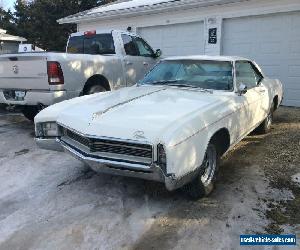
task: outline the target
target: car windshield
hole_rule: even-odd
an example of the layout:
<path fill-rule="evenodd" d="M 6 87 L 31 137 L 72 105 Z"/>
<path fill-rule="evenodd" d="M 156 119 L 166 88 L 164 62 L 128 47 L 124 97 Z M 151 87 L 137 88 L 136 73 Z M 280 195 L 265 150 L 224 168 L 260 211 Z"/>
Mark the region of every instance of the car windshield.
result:
<path fill-rule="evenodd" d="M 145 84 L 150 85 L 169 85 L 181 87 L 190 87 L 213 90 L 233 90 L 233 73 L 232 63 L 228 61 L 194 60 L 164 60 L 155 66 L 152 71 L 147 74 L 144 79 L 140 81 L 141 85 Z"/>

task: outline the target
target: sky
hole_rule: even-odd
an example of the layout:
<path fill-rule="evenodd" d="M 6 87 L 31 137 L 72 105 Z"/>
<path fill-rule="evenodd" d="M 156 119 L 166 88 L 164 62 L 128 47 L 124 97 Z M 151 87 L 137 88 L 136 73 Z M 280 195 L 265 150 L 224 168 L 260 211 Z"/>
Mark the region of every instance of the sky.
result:
<path fill-rule="evenodd" d="M 3 1 L 0 0 L 0 5 L 1 3 L 6 10 L 9 9 L 13 9 L 15 1 L 16 0 L 1 0 Z"/>

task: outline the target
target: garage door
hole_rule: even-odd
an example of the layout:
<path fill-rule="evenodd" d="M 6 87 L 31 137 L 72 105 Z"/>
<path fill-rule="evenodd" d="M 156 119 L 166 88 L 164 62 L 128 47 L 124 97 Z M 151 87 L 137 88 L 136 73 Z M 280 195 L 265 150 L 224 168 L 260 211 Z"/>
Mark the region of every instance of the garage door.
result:
<path fill-rule="evenodd" d="M 157 26 L 142 28 L 138 28 L 138 33 L 147 40 L 154 49 L 161 49 L 163 52 L 163 56 L 177 56 L 199 54 L 204 54 L 204 27 L 203 22 L 194 22 L 192 23 L 179 24 L 171 25 Z"/>
<path fill-rule="evenodd" d="M 242 18 L 230 19 L 224 20 L 223 41 L 223 55 L 237 55 L 247 57 L 256 61 L 262 68 L 267 76 L 280 79 L 284 85 L 285 95 L 284 105 L 300 107 L 300 12 L 288 13 Z"/>

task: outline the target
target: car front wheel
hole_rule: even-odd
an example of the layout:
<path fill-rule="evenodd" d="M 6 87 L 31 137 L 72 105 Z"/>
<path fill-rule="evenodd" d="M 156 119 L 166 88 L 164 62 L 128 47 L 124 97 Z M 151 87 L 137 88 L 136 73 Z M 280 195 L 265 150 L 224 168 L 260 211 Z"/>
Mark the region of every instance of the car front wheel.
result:
<path fill-rule="evenodd" d="M 208 145 L 200 172 L 196 178 L 190 183 L 185 186 L 184 188 L 188 195 L 193 199 L 199 199 L 209 195 L 212 191 L 213 191 L 219 166 L 219 160 L 220 160 L 217 148 L 215 144 L 213 143 L 209 143 L 209 145 Z"/>
<path fill-rule="evenodd" d="M 273 116 L 275 108 L 274 103 L 273 103 L 268 114 L 268 115 L 261 125 L 256 129 L 256 132 L 259 134 L 266 134 L 270 131 L 272 123 L 273 123 Z"/>

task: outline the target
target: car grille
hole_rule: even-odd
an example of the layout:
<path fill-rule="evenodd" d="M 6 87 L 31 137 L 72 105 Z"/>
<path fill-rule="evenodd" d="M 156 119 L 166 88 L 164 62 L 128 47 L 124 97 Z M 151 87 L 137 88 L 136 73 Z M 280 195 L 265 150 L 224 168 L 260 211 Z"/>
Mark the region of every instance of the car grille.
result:
<path fill-rule="evenodd" d="M 64 135 L 77 142 L 87 147 L 90 147 L 90 139 L 84 137 L 71 131 L 66 129 L 64 132 Z"/>
<path fill-rule="evenodd" d="M 75 133 L 68 129 L 64 129 L 64 137 L 68 138 L 88 148 L 90 153 L 101 153 L 113 155 L 134 157 L 147 159 L 147 162 L 152 159 L 153 152 L 152 145 L 148 144 L 143 144 L 131 142 L 115 140 L 111 139 L 101 139 L 95 138 L 85 137 L 76 133 Z"/>
<path fill-rule="evenodd" d="M 131 143 L 127 143 L 115 141 L 105 140 L 101 140 L 97 139 L 92 141 L 90 148 L 92 152 L 103 152 L 128 155 L 141 157 L 150 158 L 152 157 L 152 147 L 149 145 L 143 145 Z"/>

